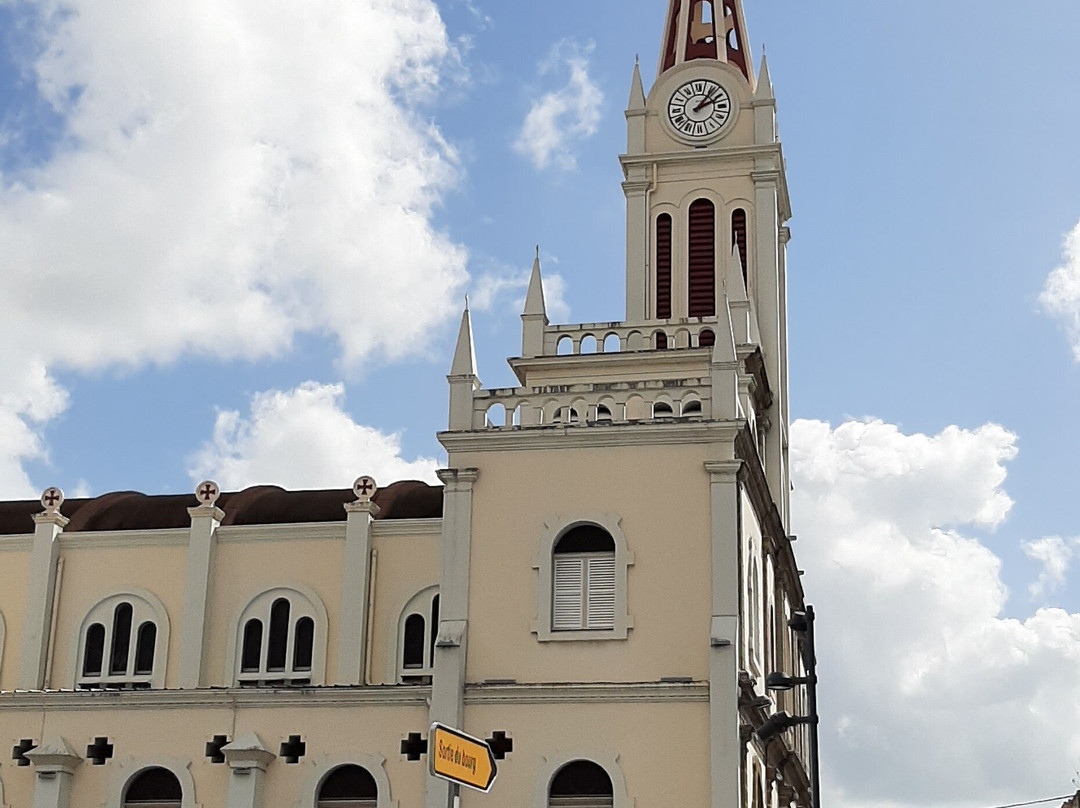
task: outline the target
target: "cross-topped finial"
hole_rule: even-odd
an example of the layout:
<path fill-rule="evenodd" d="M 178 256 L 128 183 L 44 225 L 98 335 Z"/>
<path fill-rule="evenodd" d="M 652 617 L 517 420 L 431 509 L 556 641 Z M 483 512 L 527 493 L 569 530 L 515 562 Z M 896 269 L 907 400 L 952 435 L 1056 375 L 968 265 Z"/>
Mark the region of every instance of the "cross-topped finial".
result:
<path fill-rule="evenodd" d="M 216 482 L 209 480 L 199 483 L 194 492 L 201 506 L 214 506 L 220 496 L 220 488 Z"/>
<path fill-rule="evenodd" d="M 354 482 L 353 489 L 358 501 L 363 503 L 370 502 L 377 490 L 377 486 L 373 477 L 364 475 L 360 477 Z"/>
<path fill-rule="evenodd" d="M 48 514 L 57 514 L 65 499 L 64 495 L 61 489 L 57 487 L 49 487 L 43 491 L 40 501 Z"/>

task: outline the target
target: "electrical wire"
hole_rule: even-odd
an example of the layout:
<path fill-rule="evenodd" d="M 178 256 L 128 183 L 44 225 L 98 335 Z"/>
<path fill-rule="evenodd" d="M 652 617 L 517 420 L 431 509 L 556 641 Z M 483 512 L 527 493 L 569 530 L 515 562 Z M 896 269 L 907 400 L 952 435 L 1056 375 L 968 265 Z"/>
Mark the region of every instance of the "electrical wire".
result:
<path fill-rule="evenodd" d="M 1028 806 L 1051 802 L 1068 800 L 1074 796 L 1072 793 L 1061 797 L 1055 797 L 1032 801 L 1015 803 L 1007 805 L 996 806 L 993 808 L 1022 808 L 1022 806 Z"/>

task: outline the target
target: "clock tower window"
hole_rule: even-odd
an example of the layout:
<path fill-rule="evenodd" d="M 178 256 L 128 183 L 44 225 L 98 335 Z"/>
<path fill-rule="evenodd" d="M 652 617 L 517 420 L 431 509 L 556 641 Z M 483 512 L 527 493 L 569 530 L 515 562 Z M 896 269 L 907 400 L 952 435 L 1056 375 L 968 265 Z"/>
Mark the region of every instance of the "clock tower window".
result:
<path fill-rule="evenodd" d="M 656 319 L 667 319 L 671 317 L 672 257 L 672 217 L 665 213 L 657 216 L 656 227 Z"/>
<path fill-rule="evenodd" d="M 706 199 L 698 199 L 691 204 L 689 210 L 688 244 L 689 248 L 688 265 L 688 316 L 693 317 L 710 317 L 715 315 L 715 282 L 716 272 L 715 249 L 715 207 L 711 201 Z"/>
<path fill-rule="evenodd" d="M 709 0 L 694 0 L 691 10 L 686 52 L 686 61 L 703 58 L 717 59 L 717 42 L 715 21 L 713 11 L 713 3 Z"/>

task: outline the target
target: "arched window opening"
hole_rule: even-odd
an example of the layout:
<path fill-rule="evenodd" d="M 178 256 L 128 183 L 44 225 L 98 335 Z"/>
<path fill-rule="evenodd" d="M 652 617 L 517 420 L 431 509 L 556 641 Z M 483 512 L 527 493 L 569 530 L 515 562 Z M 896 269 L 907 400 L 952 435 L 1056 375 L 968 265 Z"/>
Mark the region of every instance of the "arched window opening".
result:
<path fill-rule="evenodd" d="M 418 669 L 424 667 L 426 638 L 426 620 L 421 614 L 412 614 L 406 619 L 403 646 L 403 667 L 407 669 Z"/>
<path fill-rule="evenodd" d="M 617 353 L 621 351 L 621 341 L 619 335 L 612 333 L 606 336 L 604 340 L 603 347 L 605 353 Z"/>
<path fill-rule="evenodd" d="M 725 38 L 727 49 L 727 60 L 738 67 L 749 80 L 749 71 L 739 23 L 735 10 L 734 0 L 724 0 L 724 23 L 727 34 Z"/>
<path fill-rule="evenodd" d="M 592 335 L 587 335 L 581 340 L 580 354 L 595 354 L 598 350 L 598 345 L 596 337 Z"/>
<path fill-rule="evenodd" d="M 695 0 L 691 8 L 691 12 L 686 53 L 686 61 L 703 58 L 717 59 L 717 48 L 716 29 L 712 2 L 708 0 Z"/>
<path fill-rule="evenodd" d="M 308 617 L 304 617 L 297 620 L 295 632 L 293 660 L 293 670 L 299 672 L 310 672 L 312 666 L 314 634 L 314 621 Z"/>
<path fill-rule="evenodd" d="M 284 671 L 286 666 L 290 608 L 289 599 L 279 598 L 272 605 L 270 615 L 268 638 L 267 667 L 268 671 L 275 672 Z"/>
<path fill-rule="evenodd" d="M 438 634 L 439 620 L 439 603 L 440 599 L 438 593 L 432 598 L 431 615 L 431 629 L 428 644 L 429 658 L 433 667 L 434 662 L 435 646 Z"/>
<path fill-rule="evenodd" d="M 112 641 L 109 670 L 110 675 L 123 675 L 127 670 L 131 639 L 132 617 L 133 611 L 130 603 L 122 602 L 116 606 L 114 613 Z"/>
<path fill-rule="evenodd" d="M 684 403 L 682 407 L 682 416 L 702 415 L 702 404 L 700 400 L 692 399 Z"/>
<path fill-rule="evenodd" d="M 597 410 L 597 422 L 608 422 L 613 420 L 611 411 L 609 407 L 605 405 L 598 405 Z"/>
<path fill-rule="evenodd" d="M 309 686 L 314 678 L 320 681 L 323 672 L 325 648 L 325 612 L 313 595 L 306 595 L 292 589 L 279 588 L 264 592 L 251 601 L 240 616 L 234 658 L 236 682 L 243 687 L 274 686 Z"/>
<path fill-rule="evenodd" d="M 564 766 L 554 775 L 549 788 L 549 808 L 610 808 L 613 804 L 613 787 L 610 777 L 602 767 L 590 761 L 578 760 Z"/>
<path fill-rule="evenodd" d="M 507 421 L 505 406 L 501 403 L 494 403 L 488 409 L 486 415 L 486 422 L 488 427 L 502 427 L 506 425 Z"/>
<path fill-rule="evenodd" d="M 715 250 L 715 207 L 709 199 L 698 199 L 690 205 L 689 211 L 688 260 L 688 314 L 692 317 L 710 317 L 715 315 L 715 279 L 716 273 Z"/>
<path fill-rule="evenodd" d="M 658 350 L 667 350 L 668 346 L 668 338 L 666 333 L 662 332 L 657 332 L 654 336 L 655 348 Z"/>
<path fill-rule="evenodd" d="M 148 621 L 141 624 L 137 632 L 135 667 L 135 675 L 151 675 L 153 671 L 153 664 L 155 652 L 157 632 L 156 624 Z"/>
<path fill-rule="evenodd" d="M 174 774 L 163 767 L 153 767 L 142 771 L 133 779 L 125 790 L 123 808 L 181 808 L 183 797 L 182 787 Z"/>
<path fill-rule="evenodd" d="M 609 533 L 597 525 L 586 524 L 577 526 L 568 531 L 557 541 L 553 549 L 553 584 L 552 627 L 554 631 L 609 630 L 614 629 L 616 588 L 615 541 Z"/>
<path fill-rule="evenodd" d="M 713 347 L 715 344 L 715 333 L 709 329 L 704 329 L 699 336 L 699 347 Z"/>
<path fill-rule="evenodd" d="M 378 793 L 377 785 L 371 774 L 363 767 L 353 764 L 347 764 L 334 769 L 325 779 L 319 789 L 317 800 L 317 808 L 373 808 L 377 805 Z"/>
<path fill-rule="evenodd" d="M 563 336 L 558 340 L 557 347 L 557 355 L 569 355 L 573 354 L 573 340 L 568 336 Z"/>
<path fill-rule="evenodd" d="M 658 215 L 656 225 L 656 319 L 669 319 L 671 315 L 672 285 L 672 217 L 667 213 Z"/>
<path fill-rule="evenodd" d="M 748 289 L 747 216 L 745 210 L 740 208 L 733 211 L 731 221 L 731 239 L 733 244 L 737 246 L 742 264 L 742 272 L 744 283 L 744 288 Z"/>
<path fill-rule="evenodd" d="M 262 653 L 262 647 L 263 625 L 260 619 L 249 619 L 245 625 L 243 635 L 241 667 L 241 672 L 258 672 Z"/>
<path fill-rule="evenodd" d="M 83 677 L 96 677 L 101 675 L 104 651 L 105 637 L 105 627 L 98 622 L 90 626 L 86 632 L 85 647 L 83 663 Z"/>
<path fill-rule="evenodd" d="M 666 402 L 659 401 L 654 403 L 653 408 L 653 418 L 659 418 L 672 417 L 674 414 L 672 406 Z"/>

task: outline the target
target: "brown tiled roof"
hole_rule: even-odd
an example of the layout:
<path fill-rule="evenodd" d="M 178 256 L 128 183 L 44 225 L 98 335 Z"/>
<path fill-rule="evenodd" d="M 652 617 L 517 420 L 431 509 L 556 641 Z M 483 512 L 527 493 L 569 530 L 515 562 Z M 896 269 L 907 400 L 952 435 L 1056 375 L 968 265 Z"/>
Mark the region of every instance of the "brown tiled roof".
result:
<path fill-rule="evenodd" d="M 151 496 L 136 492 L 113 492 L 98 497 L 65 500 L 60 512 L 71 520 L 65 531 L 114 531 L 188 527 L 191 520 L 186 510 L 199 504 L 193 494 Z M 347 517 L 342 504 L 356 499 L 351 489 L 291 491 L 275 486 L 254 486 L 238 492 L 222 493 L 216 505 L 226 513 L 222 525 L 282 524 L 343 521 Z M 381 508 L 378 519 L 441 518 L 443 488 L 418 481 L 399 481 L 377 491 L 373 499 Z M 0 535 L 27 534 L 34 531 L 33 514 L 43 511 L 40 502 L 33 500 L 0 502 Z"/>

